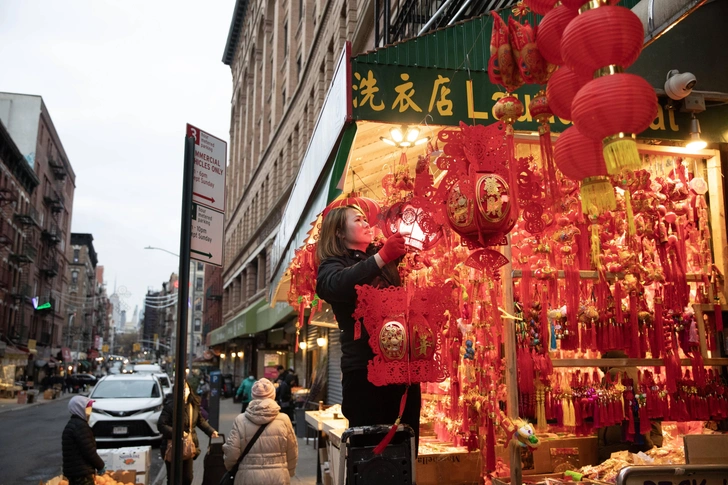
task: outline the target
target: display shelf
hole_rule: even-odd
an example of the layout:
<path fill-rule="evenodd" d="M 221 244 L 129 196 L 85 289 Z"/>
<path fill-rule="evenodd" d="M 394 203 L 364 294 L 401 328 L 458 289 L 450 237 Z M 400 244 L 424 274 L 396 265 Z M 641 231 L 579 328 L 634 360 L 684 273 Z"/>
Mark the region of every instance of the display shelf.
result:
<path fill-rule="evenodd" d="M 664 365 L 663 359 L 657 358 L 647 358 L 643 359 L 635 358 L 592 358 L 588 359 L 580 358 L 570 358 L 566 359 L 552 359 L 553 368 L 574 367 L 654 367 Z M 708 358 L 704 360 L 704 367 L 717 366 L 724 366 L 728 365 L 728 358 Z M 691 366 L 693 362 L 689 359 L 680 359 L 681 366 Z"/>

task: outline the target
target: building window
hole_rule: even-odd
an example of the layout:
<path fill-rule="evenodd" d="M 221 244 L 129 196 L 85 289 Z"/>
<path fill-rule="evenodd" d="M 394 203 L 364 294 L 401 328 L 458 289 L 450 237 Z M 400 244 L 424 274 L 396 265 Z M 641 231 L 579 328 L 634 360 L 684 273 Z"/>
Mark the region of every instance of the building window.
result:
<path fill-rule="evenodd" d="M 78 249 L 74 249 L 73 252 L 73 262 L 78 264 L 80 255 L 80 250 Z"/>
<path fill-rule="evenodd" d="M 197 270 L 200 271 L 204 271 L 204 263 L 200 262 L 198 262 L 197 265 Z"/>
<path fill-rule="evenodd" d="M 300 80 L 301 68 L 301 56 L 299 55 L 296 62 L 297 69 L 297 73 L 296 74 L 298 79 Z"/>
<path fill-rule="evenodd" d="M 195 311 L 202 311 L 202 297 L 199 297 L 195 299 Z"/>
<path fill-rule="evenodd" d="M 299 21 L 303 18 L 304 12 L 304 2 L 303 0 L 299 0 Z"/>
<path fill-rule="evenodd" d="M 71 276 L 72 276 L 71 281 L 71 285 L 76 286 L 78 282 L 78 271 L 72 271 Z"/>
<path fill-rule="evenodd" d="M 286 100 L 286 90 L 285 87 L 282 91 L 282 106 L 284 106 L 285 108 Z"/>
<path fill-rule="evenodd" d="M 195 290 L 198 291 L 202 291 L 203 289 L 203 278 L 199 277 L 197 277 L 196 281 Z"/>
<path fill-rule="evenodd" d="M 194 323 L 194 330 L 195 332 L 199 332 L 201 329 L 201 319 L 199 318 L 195 318 Z"/>
<path fill-rule="evenodd" d="M 283 30 L 284 48 L 284 56 L 285 58 L 288 54 L 288 27 L 287 20 L 284 24 Z"/>

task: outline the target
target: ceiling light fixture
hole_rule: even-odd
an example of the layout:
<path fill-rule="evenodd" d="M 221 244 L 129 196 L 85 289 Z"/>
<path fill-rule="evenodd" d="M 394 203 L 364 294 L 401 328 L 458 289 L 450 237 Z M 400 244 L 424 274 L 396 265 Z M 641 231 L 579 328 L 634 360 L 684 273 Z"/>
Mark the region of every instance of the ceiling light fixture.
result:
<path fill-rule="evenodd" d="M 702 140 L 701 135 L 700 124 L 694 113 L 691 113 L 690 128 L 690 140 L 685 147 L 690 150 L 700 150 L 705 149 L 707 145 L 706 141 Z"/>
<path fill-rule="evenodd" d="M 389 130 L 390 137 L 380 136 L 381 141 L 391 146 L 403 148 L 408 148 L 414 146 L 418 146 L 426 143 L 430 140 L 431 136 L 420 137 L 420 129 L 415 126 L 408 127 L 405 125 L 394 127 Z"/>

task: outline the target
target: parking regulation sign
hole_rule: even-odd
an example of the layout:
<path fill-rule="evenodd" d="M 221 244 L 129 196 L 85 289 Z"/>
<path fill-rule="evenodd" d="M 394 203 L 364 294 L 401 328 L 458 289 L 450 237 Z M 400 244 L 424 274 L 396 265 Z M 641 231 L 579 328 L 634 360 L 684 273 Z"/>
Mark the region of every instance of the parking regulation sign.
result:
<path fill-rule="evenodd" d="M 187 124 L 187 135 L 195 138 L 194 163 L 193 202 L 216 210 L 225 213 L 225 177 L 227 154 L 227 143 L 220 139 L 192 125 Z"/>

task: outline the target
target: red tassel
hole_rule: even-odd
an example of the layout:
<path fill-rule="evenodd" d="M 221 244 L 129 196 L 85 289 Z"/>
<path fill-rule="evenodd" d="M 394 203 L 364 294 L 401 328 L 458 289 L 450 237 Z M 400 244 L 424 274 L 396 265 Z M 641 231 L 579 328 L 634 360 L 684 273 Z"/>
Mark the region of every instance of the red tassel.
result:
<path fill-rule="evenodd" d="M 361 322 L 362 321 L 358 320 L 355 322 L 354 331 L 354 340 L 359 340 L 361 337 Z"/>
<path fill-rule="evenodd" d="M 401 420 L 402 415 L 406 406 L 407 397 L 409 388 L 408 385 L 401 399 L 398 417 L 397 418 L 393 426 L 392 426 L 387 434 L 378 445 L 374 448 L 373 453 L 376 455 L 381 454 L 391 441 L 396 433 Z"/>

